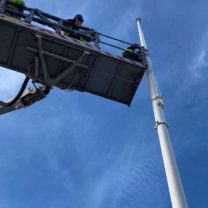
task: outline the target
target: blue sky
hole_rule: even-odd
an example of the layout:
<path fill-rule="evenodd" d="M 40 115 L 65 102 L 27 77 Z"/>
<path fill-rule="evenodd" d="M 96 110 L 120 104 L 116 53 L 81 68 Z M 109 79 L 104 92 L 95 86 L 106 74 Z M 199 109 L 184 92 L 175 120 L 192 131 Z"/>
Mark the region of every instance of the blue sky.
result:
<path fill-rule="evenodd" d="M 164 208 L 171 207 L 157 133 L 153 127 L 154 121 L 146 78 L 145 76 L 130 107 L 86 93 L 72 92 L 67 93 L 55 88 L 46 99 L 29 108 L 4 115 L 0 117 L 0 207 L 5 208 L 107 208 L 148 208 L 153 207 Z M 122 2 L 118 0 L 104 1 L 57 1 L 25 0 L 28 6 L 37 8 L 58 16 L 65 18 L 73 17 L 77 12 L 83 14 L 86 20 L 84 24 L 101 32 L 133 43 L 138 41 L 137 27 L 134 21 L 138 15 L 142 18 L 143 28 L 150 53 L 151 59 L 166 105 L 165 111 L 168 122 L 172 142 L 188 202 L 190 208 L 206 208 L 208 203 L 207 195 L 208 191 L 208 109 L 208 39 L 207 10 L 208 4 L 206 0 L 193 1 L 169 0 L 165 1 L 141 0 L 131 0 Z M 4 100 L 15 94 L 24 76 L 0 67 L 0 99 Z"/>

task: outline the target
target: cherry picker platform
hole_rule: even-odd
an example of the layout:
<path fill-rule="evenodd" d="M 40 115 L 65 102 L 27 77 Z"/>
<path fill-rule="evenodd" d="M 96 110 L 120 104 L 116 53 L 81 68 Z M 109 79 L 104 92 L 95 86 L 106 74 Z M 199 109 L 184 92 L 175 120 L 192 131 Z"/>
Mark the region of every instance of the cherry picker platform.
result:
<path fill-rule="evenodd" d="M 63 35 L 63 31 L 70 31 L 63 24 L 65 20 L 58 18 L 38 10 L 24 7 L 24 13 L 20 14 L 14 11 L 11 11 L 5 7 L 1 6 L 0 21 L 0 66 L 22 73 L 31 78 L 33 82 L 42 84 L 51 87 L 57 87 L 66 90 L 77 90 L 81 92 L 87 92 L 125 104 L 130 105 L 136 91 L 147 67 L 146 60 L 146 51 L 141 47 L 142 62 L 138 62 L 101 50 L 99 44 L 103 43 L 100 38 L 101 34 L 85 27 L 81 27 L 82 35 L 92 39 L 91 40 L 94 44 Z M 48 27 L 40 26 L 43 25 Z"/>

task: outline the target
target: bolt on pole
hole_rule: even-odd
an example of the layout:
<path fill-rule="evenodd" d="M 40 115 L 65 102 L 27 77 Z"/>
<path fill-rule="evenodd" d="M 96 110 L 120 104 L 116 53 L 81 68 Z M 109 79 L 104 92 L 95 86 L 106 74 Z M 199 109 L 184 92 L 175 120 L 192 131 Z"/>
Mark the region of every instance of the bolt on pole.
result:
<path fill-rule="evenodd" d="M 156 83 L 157 83 L 153 73 L 152 67 L 147 49 L 147 47 L 144 36 L 141 24 L 141 19 L 137 18 L 136 20 L 141 46 L 145 48 L 147 52 L 146 56 L 148 65 L 147 71 L 147 75 L 148 83 L 150 91 L 150 95 L 152 102 L 153 111 L 155 119 L 156 124 L 156 128 L 158 133 L 160 144 L 162 155 L 165 171 L 168 185 L 172 207 L 173 208 L 188 208 L 186 197 L 184 193 L 183 188 L 178 170 L 177 165 L 174 154 L 168 130 L 168 125 L 166 121 L 163 109 L 164 107 L 163 99 L 160 93 Z"/>

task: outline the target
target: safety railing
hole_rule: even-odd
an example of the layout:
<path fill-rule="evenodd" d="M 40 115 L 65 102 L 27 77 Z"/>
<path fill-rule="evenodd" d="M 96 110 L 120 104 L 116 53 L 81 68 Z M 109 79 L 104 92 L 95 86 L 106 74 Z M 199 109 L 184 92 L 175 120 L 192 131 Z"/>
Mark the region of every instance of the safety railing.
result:
<path fill-rule="evenodd" d="M 15 10 L 11 8 L 11 6 L 15 8 L 17 5 L 12 3 L 7 0 L 1 0 L 0 5 L 0 13 L 2 13 L 20 19 L 25 22 L 30 23 L 37 23 L 41 25 L 46 26 L 53 29 L 56 32 L 60 34 L 69 34 L 69 36 L 74 37 L 80 37 L 85 41 L 89 42 L 93 42 L 95 46 L 96 47 L 100 49 L 100 44 L 120 50 L 122 54 L 129 46 L 133 45 L 134 44 L 112 37 L 98 32 L 93 29 L 83 26 L 77 26 L 75 25 L 71 22 L 63 19 L 44 12 L 38 9 L 31 8 L 24 6 L 21 7 L 21 11 Z M 140 53 L 138 56 L 144 57 L 145 54 Z M 121 43 L 125 45 L 125 47 L 120 47 Z M 113 41 L 117 42 L 115 43 L 117 44 L 108 43 Z M 104 41 L 103 38 L 110 41 Z M 129 53 L 134 53 L 133 51 L 129 51 Z"/>

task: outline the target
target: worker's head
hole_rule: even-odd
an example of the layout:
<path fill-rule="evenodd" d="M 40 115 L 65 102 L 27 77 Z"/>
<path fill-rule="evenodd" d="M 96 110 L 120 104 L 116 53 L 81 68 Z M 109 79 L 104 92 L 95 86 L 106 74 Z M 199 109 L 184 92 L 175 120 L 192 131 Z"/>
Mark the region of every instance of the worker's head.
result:
<path fill-rule="evenodd" d="M 75 25 L 80 26 L 81 26 L 84 21 L 84 19 L 82 15 L 78 14 L 74 16 Z"/>
<path fill-rule="evenodd" d="M 133 50 L 138 49 L 140 49 L 140 46 L 137 44 L 136 43 L 132 44 L 132 45 L 127 48 L 129 48 Z"/>

